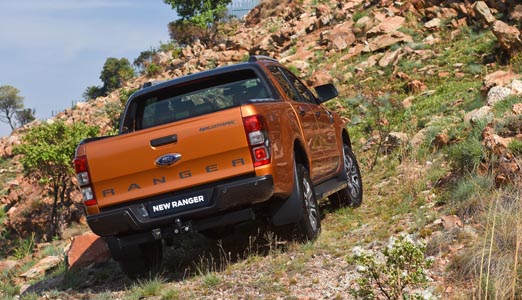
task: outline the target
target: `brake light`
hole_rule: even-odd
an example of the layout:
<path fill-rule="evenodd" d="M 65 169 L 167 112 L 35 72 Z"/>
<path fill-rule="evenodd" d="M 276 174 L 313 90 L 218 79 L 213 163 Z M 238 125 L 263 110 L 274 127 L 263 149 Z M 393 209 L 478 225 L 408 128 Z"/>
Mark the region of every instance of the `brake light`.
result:
<path fill-rule="evenodd" d="M 244 117 L 243 122 L 253 161 L 254 167 L 262 166 L 270 163 L 270 142 L 268 137 L 268 133 L 267 126 L 265 120 L 262 116 L 258 115 L 254 115 L 252 116 Z"/>
<path fill-rule="evenodd" d="M 83 201 L 86 206 L 90 206 L 97 205 L 97 201 L 95 198 L 93 190 L 91 183 L 88 165 L 87 158 L 86 156 L 79 156 L 74 159 L 74 165 L 79 187 L 80 187 L 82 194 Z"/>
<path fill-rule="evenodd" d="M 87 160 L 86 156 L 81 156 L 74 159 L 74 163 L 76 174 L 84 172 L 87 172 L 88 169 Z"/>

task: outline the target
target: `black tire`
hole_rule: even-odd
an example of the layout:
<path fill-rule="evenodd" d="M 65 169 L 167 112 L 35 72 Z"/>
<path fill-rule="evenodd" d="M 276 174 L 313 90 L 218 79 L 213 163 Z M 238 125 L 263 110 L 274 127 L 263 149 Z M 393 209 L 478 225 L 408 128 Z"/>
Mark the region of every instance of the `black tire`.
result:
<path fill-rule="evenodd" d="M 160 272 L 161 268 L 163 249 L 161 240 L 150 243 L 142 244 L 130 247 L 124 251 L 124 256 L 118 260 L 120 267 L 125 274 L 132 279 L 141 278 L 151 278 Z M 125 255 L 126 251 L 129 255 Z"/>
<path fill-rule="evenodd" d="M 358 207 L 361 205 L 363 198 L 363 185 L 359 166 L 357 160 L 350 147 L 346 143 L 343 147 L 344 165 L 344 171 L 343 178 L 346 178 L 348 184 L 347 187 L 330 196 L 329 199 L 332 202 L 339 205 L 341 207 L 345 206 L 354 207 Z"/>
<path fill-rule="evenodd" d="M 314 188 L 307 169 L 301 164 L 297 164 L 296 169 L 296 184 L 299 184 L 297 191 L 299 194 L 300 203 L 303 209 L 303 214 L 301 218 L 297 223 L 295 227 L 298 240 L 303 241 L 312 241 L 316 239 L 320 233 L 321 229 L 321 217 L 318 203 L 315 195 Z"/>

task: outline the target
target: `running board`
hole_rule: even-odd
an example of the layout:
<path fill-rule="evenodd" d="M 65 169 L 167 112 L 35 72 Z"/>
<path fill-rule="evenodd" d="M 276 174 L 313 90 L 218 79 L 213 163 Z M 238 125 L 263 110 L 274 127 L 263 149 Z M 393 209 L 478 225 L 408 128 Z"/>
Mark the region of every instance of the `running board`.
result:
<path fill-rule="evenodd" d="M 320 184 L 314 187 L 315 191 L 316 199 L 319 200 L 323 199 L 336 192 L 347 187 L 348 183 L 345 181 L 341 181 L 337 178 L 334 178 Z"/>

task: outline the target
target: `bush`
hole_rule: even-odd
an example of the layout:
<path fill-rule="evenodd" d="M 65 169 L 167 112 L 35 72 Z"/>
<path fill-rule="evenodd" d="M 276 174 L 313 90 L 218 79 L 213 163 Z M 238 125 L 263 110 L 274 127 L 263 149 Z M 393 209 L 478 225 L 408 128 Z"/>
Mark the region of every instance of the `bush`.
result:
<path fill-rule="evenodd" d="M 424 253 L 426 249 L 425 244 L 417 244 L 405 237 L 399 237 L 383 250 L 384 262 L 379 262 L 376 255 L 370 255 L 366 253 L 356 253 L 352 258 L 353 263 L 357 265 L 357 270 L 362 276 L 355 280 L 358 287 L 349 291 L 357 299 L 373 300 L 382 298 L 391 300 L 408 299 L 423 299 L 419 293 L 414 292 L 414 289 L 422 286 L 428 281 L 425 272 L 427 268 L 431 267 L 433 261 L 425 258 Z M 376 296 L 381 293 L 381 297 Z"/>
<path fill-rule="evenodd" d="M 482 120 L 468 131 L 467 135 L 462 135 L 462 141 L 451 146 L 447 152 L 449 160 L 454 168 L 459 172 L 473 172 L 486 157 L 484 149 L 481 142 L 482 138 L 482 132 L 486 124 L 486 120 Z M 461 129 L 465 132 L 465 128 Z"/>
<path fill-rule="evenodd" d="M 94 99 L 96 98 L 104 95 L 102 88 L 98 86 L 88 86 L 82 95 L 83 99 L 86 101 L 91 100 L 89 99 Z"/>
<path fill-rule="evenodd" d="M 161 68 L 157 65 L 153 63 L 150 63 L 146 68 L 146 74 L 148 77 L 152 77 L 157 75 L 161 72 Z"/>

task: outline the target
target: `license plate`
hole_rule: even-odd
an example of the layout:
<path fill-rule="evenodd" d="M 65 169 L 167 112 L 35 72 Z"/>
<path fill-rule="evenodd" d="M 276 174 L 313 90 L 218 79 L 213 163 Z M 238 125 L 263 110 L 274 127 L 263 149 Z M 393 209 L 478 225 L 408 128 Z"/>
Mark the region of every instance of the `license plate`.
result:
<path fill-rule="evenodd" d="M 187 194 L 180 196 L 159 200 L 148 203 L 148 211 L 150 217 L 157 217 L 161 216 L 189 210 L 202 207 L 209 205 L 210 201 L 210 196 L 206 193 L 194 193 L 190 194 Z"/>

